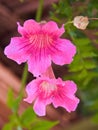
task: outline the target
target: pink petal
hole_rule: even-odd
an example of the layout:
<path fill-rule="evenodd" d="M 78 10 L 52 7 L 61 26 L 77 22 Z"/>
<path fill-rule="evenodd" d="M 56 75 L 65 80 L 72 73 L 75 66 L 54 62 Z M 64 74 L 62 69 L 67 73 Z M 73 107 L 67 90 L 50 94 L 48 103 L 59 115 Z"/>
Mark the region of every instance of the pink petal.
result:
<path fill-rule="evenodd" d="M 51 34 L 55 36 L 59 37 L 65 32 L 64 25 L 60 28 L 58 28 L 58 24 L 57 26 L 56 22 L 50 21 L 48 22 L 47 23 L 43 25 L 42 29 L 44 33 L 47 32 L 45 33 Z"/>
<path fill-rule="evenodd" d="M 37 90 L 38 92 L 37 88 L 38 89 L 37 85 L 39 84 L 35 81 L 37 80 L 33 80 L 33 81 L 29 83 L 26 87 L 26 90 L 28 97 L 23 100 L 29 103 L 32 103 L 36 97 L 37 95 Z"/>
<path fill-rule="evenodd" d="M 59 106 L 64 107 L 68 112 L 75 111 L 75 109 L 76 109 L 79 102 L 79 99 L 73 96 L 73 99 L 71 96 L 71 98 L 66 96 L 62 96 L 56 95 L 58 96 L 54 97 L 53 102 L 54 107 L 58 108 L 57 107 Z"/>
<path fill-rule="evenodd" d="M 36 114 L 40 116 L 45 116 L 46 114 L 46 104 L 38 99 L 37 98 L 34 104 L 33 108 Z"/>
<path fill-rule="evenodd" d="M 54 63 L 59 65 L 70 64 L 71 63 L 76 52 L 76 47 L 68 40 L 62 39 L 58 39 L 53 47 L 51 47 L 51 48 L 54 53 L 51 52 L 51 55 L 53 56 L 51 56 Z"/>
<path fill-rule="evenodd" d="M 46 70 L 51 64 L 51 60 L 49 55 L 45 55 L 43 50 L 42 52 L 41 50 L 41 55 L 39 52 L 38 55 L 36 51 L 35 53 L 37 54 L 31 55 L 31 56 L 28 61 L 28 70 L 33 73 L 35 77 L 37 77 L 46 71 Z"/>
<path fill-rule="evenodd" d="M 61 78 L 59 78 L 56 80 L 56 84 L 60 87 L 58 87 L 59 90 L 64 92 L 64 94 L 69 95 L 69 96 L 74 95 L 77 90 L 77 88 L 76 84 L 72 81 L 70 80 L 64 81 L 63 82 Z"/>
<path fill-rule="evenodd" d="M 18 37 L 14 37 L 13 39 L 12 37 L 10 44 L 6 47 L 4 51 L 5 55 L 7 55 L 7 57 L 15 61 L 19 64 L 23 63 L 21 62 L 26 62 L 29 56 L 30 52 L 31 51 L 27 51 L 30 49 L 30 45 L 27 39 Z"/>
<path fill-rule="evenodd" d="M 18 32 L 22 35 L 26 36 L 27 34 L 31 35 L 29 34 L 33 34 L 39 31 L 41 28 L 39 24 L 39 23 L 32 19 L 28 20 L 27 19 L 24 23 L 23 27 L 18 23 L 20 22 L 17 22 L 18 26 Z"/>
<path fill-rule="evenodd" d="M 66 83 L 65 84 L 64 87 L 63 87 L 67 95 L 71 95 L 75 94 L 75 93 L 77 90 L 76 84 L 72 81 L 68 80 L 64 82 Z"/>
<path fill-rule="evenodd" d="M 76 98 L 74 94 L 76 91 L 77 90 L 76 85 L 73 81 L 68 81 L 70 80 L 66 81 L 62 81 L 59 77 L 57 80 L 57 84 L 56 82 L 58 89 L 57 87 L 57 91 L 54 92 L 54 94 L 53 103 L 54 107 L 58 107 L 59 106 L 63 107 L 69 112 L 74 111 L 76 108 L 79 102 L 79 99 L 77 97 Z"/>

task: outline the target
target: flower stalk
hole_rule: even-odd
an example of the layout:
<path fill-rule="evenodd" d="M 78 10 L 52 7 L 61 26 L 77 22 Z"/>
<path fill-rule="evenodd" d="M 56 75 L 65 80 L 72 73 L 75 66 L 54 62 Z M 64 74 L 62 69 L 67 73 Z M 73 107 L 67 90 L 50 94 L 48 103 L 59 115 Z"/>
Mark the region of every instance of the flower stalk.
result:
<path fill-rule="evenodd" d="M 36 21 L 40 22 L 39 21 L 41 20 L 42 12 L 43 8 L 44 0 L 39 0 L 39 5 L 36 15 L 36 19 L 35 17 Z"/>

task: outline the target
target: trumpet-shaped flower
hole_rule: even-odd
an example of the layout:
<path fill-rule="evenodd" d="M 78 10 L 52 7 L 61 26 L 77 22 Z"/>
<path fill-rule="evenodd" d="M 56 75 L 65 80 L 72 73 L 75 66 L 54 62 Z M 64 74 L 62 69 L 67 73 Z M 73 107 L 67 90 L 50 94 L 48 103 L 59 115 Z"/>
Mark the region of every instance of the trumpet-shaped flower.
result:
<path fill-rule="evenodd" d="M 52 21 L 45 23 L 39 23 L 34 20 L 28 20 L 26 21 L 25 21 L 23 26 L 21 26 L 18 22 L 18 32 L 22 35 L 19 37 L 14 37 L 12 38 L 10 43 L 5 49 L 5 55 L 7 55 L 7 57 L 15 61 L 19 64 L 26 62 L 28 63 L 28 67 L 29 71 L 33 73 L 36 77 L 40 75 L 45 72 L 47 68 L 51 65 L 51 61 L 52 61 L 56 64 L 60 65 L 69 64 L 71 63 L 74 55 L 75 55 L 76 51 L 76 47 L 72 44 L 70 40 L 60 38 L 60 37 L 64 32 L 64 26 L 63 26 L 60 28 L 59 29 L 56 23 Z"/>
<path fill-rule="evenodd" d="M 77 91 L 76 84 L 72 81 L 62 81 L 60 78 L 56 79 L 42 78 L 40 77 L 32 81 L 26 86 L 26 90 L 28 97 L 23 100 L 29 103 L 32 103 L 34 100 L 34 106 L 33 108 L 37 115 L 42 116 L 44 116 L 46 113 L 46 105 L 50 104 L 52 103 L 55 108 L 59 107 L 60 106 L 64 108 L 69 112 L 74 111 L 76 108 L 79 102 L 79 100 L 75 95 L 76 89 Z"/>

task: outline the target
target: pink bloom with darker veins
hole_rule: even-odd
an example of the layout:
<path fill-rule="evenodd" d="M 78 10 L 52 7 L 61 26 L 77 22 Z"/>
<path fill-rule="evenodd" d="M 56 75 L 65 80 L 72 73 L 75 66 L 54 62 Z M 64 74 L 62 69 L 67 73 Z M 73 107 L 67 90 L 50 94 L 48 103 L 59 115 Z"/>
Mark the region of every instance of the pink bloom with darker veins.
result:
<path fill-rule="evenodd" d="M 55 108 L 59 107 L 60 106 L 66 109 L 68 112 L 75 111 L 76 108 L 79 102 L 79 100 L 75 95 L 76 89 L 77 91 L 76 85 L 73 81 L 67 80 L 69 81 L 62 81 L 60 78 L 56 79 L 42 78 L 40 77 L 32 81 L 26 86 L 26 90 L 28 97 L 25 99 L 23 100 L 29 103 L 32 103 L 34 100 L 34 106 L 33 108 L 36 114 L 40 116 L 44 116 L 46 113 L 46 107 L 47 105 L 52 103 Z"/>
<path fill-rule="evenodd" d="M 59 29 L 56 23 L 52 21 L 45 23 L 39 23 L 34 20 L 28 20 L 26 21 L 25 21 L 23 26 L 21 26 L 18 22 L 18 32 L 22 35 L 19 37 L 13 37 L 11 40 L 10 44 L 6 47 L 4 52 L 7 57 L 15 61 L 19 64 L 26 62 L 28 63 L 28 67 L 29 71 L 33 73 L 36 77 L 40 75 L 45 72 L 47 68 L 51 65 L 51 61 L 52 61 L 56 64 L 60 65 L 69 64 L 71 63 L 74 55 L 75 55 L 76 51 L 76 47 L 72 44 L 70 40 L 60 38 L 60 37 L 64 32 L 64 26 L 63 26 L 60 28 Z"/>

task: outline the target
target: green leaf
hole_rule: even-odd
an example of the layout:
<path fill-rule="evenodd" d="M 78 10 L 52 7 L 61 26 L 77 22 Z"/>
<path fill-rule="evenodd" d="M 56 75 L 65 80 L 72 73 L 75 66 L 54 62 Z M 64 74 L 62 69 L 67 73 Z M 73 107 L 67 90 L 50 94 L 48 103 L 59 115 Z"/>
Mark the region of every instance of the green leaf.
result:
<path fill-rule="evenodd" d="M 83 66 L 81 65 L 74 65 L 76 66 L 71 66 L 69 70 L 69 72 L 75 72 L 79 71 L 83 69 Z"/>
<path fill-rule="evenodd" d="M 98 113 L 96 113 L 92 118 L 93 121 L 97 123 L 98 123 Z"/>
<path fill-rule="evenodd" d="M 85 52 L 81 54 L 83 58 L 88 58 L 97 57 L 98 55 L 95 53 L 91 51 L 89 52 L 85 51 Z"/>
<path fill-rule="evenodd" d="M 12 123 L 9 123 L 5 124 L 2 130 L 13 130 L 13 124 Z"/>
<path fill-rule="evenodd" d="M 53 3 L 52 6 L 55 10 L 56 9 L 58 8 L 57 4 Z"/>
<path fill-rule="evenodd" d="M 60 20 L 60 18 L 69 17 L 67 18 L 72 17 L 72 8 L 70 7 L 70 3 L 68 1 L 64 0 L 61 0 L 57 3 L 59 4 L 53 4 L 54 14 L 58 16 Z"/>
<path fill-rule="evenodd" d="M 79 71 L 83 69 L 83 65 L 81 63 L 81 59 L 79 55 L 76 55 L 74 58 L 73 62 L 69 65 L 69 72 L 75 72 Z"/>
<path fill-rule="evenodd" d="M 93 76 L 91 72 L 88 72 L 88 76 L 84 79 L 83 84 L 84 88 L 85 88 L 89 87 L 87 86 L 89 83 L 94 77 L 94 74 Z"/>
<path fill-rule="evenodd" d="M 94 99 L 92 102 L 92 104 L 90 108 L 91 111 L 97 111 L 98 109 L 98 101 Z"/>
<path fill-rule="evenodd" d="M 95 21 L 92 21 L 89 25 L 90 28 L 92 29 L 98 27 L 98 20 L 93 20 Z"/>
<path fill-rule="evenodd" d="M 85 60 L 85 68 L 88 69 L 93 69 L 97 67 L 96 63 L 93 61 L 89 61 Z"/>
<path fill-rule="evenodd" d="M 12 114 L 10 117 L 10 121 L 13 125 L 14 126 L 20 126 L 20 120 L 18 114 L 14 113 L 16 114 Z"/>
<path fill-rule="evenodd" d="M 20 102 L 22 98 L 22 95 L 20 95 L 16 98 L 14 97 L 13 90 L 11 88 L 8 92 L 7 104 L 9 107 L 10 108 L 11 108 L 14 113 L 16 113 L 18 109 Z"/>
<path fill-rule="evenodd" d="M 37 118 L 34 112 L 32 107 L 28 107 L 30 108 L 27 108 L 21 116 L 20 119 L 22 123 L 22 125 L 27 127 L 28 126 L 33 123 L 36 118 L 37 121 Z"/>
<path fill-rule="evenodd" d="M 86 38 L 77 38 L 79 39 L 75 39 L 75 43 L 76 45 L 81 47 L 87 45 L 91 42 L 90 39 Z"/>
<path fill-rule="evenodd" d="M 50 130 L 50 128 L 51 128 L 57 124 L 58 122 L 57 121 L 55 122 L 43 120 L 42 119 L 38 122 L 36 122 L 36 124 L 33 128 L 32 130 Z"/>
<path fill-rule="evenodd" d="M 84 69 L 79 73 L 78 78 L 80 80 L 82 80 L 86 78 L 88 74 L 88 73 L 86 69 Z"/>

